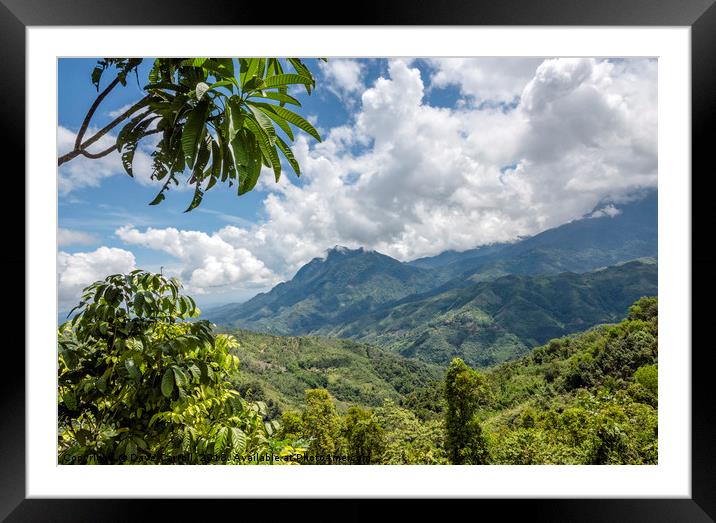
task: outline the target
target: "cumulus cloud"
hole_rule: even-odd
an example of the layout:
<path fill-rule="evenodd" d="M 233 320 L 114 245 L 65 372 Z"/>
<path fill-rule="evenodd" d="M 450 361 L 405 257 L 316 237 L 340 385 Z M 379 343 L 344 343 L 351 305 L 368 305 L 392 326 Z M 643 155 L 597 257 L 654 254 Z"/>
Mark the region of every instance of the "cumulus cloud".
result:
<path fill-rule="evenodd" d="M 339 98 L 345 102 L 350 100 L 352 96 L 362 92 L 365 88 L 363 81 L 364 67 L 360 62 L 350 59 L 332 58 L 325 62 L 319 62 L 319 66 L 324 76 L 325 80 L 324 85 Z"/>
<path fill-rule="evenodd" d="M 82 252 L 70 254 L 62 251 L 58 252 L 57 264 L 58 289 L 60 305 L 65 306 L 73 306 L 78 300 L 82 289 L 95 281 L 100 280 L 111 274 L 130 272 L 135 269 L 135 258 L 132 252 L 122 249 L 103 246 L 92 252 Z"/>
<path fill-rule="evenodd" d="M 240 244 L 231 240 L 231 234 L 225 234 L 223 230 L 210 235 L 199 231 L 181 231 L 174 228 L 157 229 L 149 227 L 143 232 L 131 226 L 123 226 L 116 231 L 117 236 L 128 244 L 138 245 L 165 252 L 180 261 L 182 267 L 179 275 L 188 291 L 201 294 L 212 288 L 239 285 L 244 288 L 262 288 L 277 283 L 276 276 L 258 259 L 247 249 Z"/>
<path fill-rule="evenodd" d="M 98 187 L 105 178 L 120 174 L 126 176 L 126 172 L 122 166 L 120 154 L 116 151 L 98 159 L 91 159 L 79 156 L 59 167 L 58 189 L 60 194 L 64 196 L 76 190 L 88 187 Z M 154 137 L 149 137 L 140 142 L 140 146 L 136 151 L 133 164 L 134 179 L 144 185 L 161 185 L 161 183 L 151 179 L 152 167 L 152 160 L 149 154 L 150 146 Z M 64 154 L 73 149 L 76 133 L 62 126 L 58 126 L 57 141 L 58 154 Z M 109 133 L 100 138 L 90 149 L 94 152 L 104 150 L 114 145 L 117 136 Z M 89 129 L 86 136 L 91 136 L 97 129 Z"/>
<path fill-rule="evenodd" d="M 424 103 L 425 84 L 418 69 L 401 60 L 390 61 L 388 74 L 362 94 L 362 107 L 355 116 L 356 126 L 334 128 L 322 143 L 310 147 L 300 138 L 295 149 L 305 174 L 302 186 L 283 180 L 264 201 L 267 220 L 246 233 L 246 245 L 270 267 L 283 258 L 292 270 L 330 245 L 366 246 L 405 260 L 528 235 L 585 215 L 604 197 L 614 198 L 656 184 L 656 62 L 649 60 L 610 61 L 549 59 L 534 67 L 532 78 L 524 82 L 517 107 L 512 111 L 470 108 L 454 109 L 432 107 Z"/>
<path fill-rule="evenodd" d="M 57 240 L 58 246 L 79 245 L 84 245 L 96 243 L 98 238 L 94 235 L 86 232 L 59 227 L 57 233 Z"/>
<path fill-rule="evenodd" d="M 526 84 L 534 75 L 536 69 L 543 60 L 539 58 L 528 58 L 483 57 L 479 58 L 439 58 L 429 59 L 428 63 L 433 69 L 430 79 L 431 87 L 442 88 L 453 85 L 458 87 L 462 95 L 473 99 L 475 103 L 494 102 L 510 103 L 520 96 Z"/>
<path fill-rule="evenodd" d="M 527 63 L 496 59 L 495 63 L 476 65 L 487 71 L 503 62 L 508 73 L 486 86 L 465 73 L 472 64 L 440 65 L 455 76 L 438 78 L 433 71 L 430 82 L 452 82 L 477 99 L 511 99 L 516 92 L 518 102 L 511 111 L 473 103 L 454 108 L 438 108 L 425 103 L 426 79 L 412 62 L 390 60 L 387 73 L 363 91 L 351 125 L 330 129 L 322 143 L 313 144 L 300 135 L 293 150 L 302 167 L 301 184 L 283 176 L 278 184 L 260 182 L 259 188 L 268 192 L 263 202 L 263 220 L 252 226 L 229 226 L 212 233 L 166 229 L 120 229 L 117 234 L 126 242 L 167 252 L 182 262 L 182 277 L 197 289 L 236 285 L 270 286 L 275 280 L 290 278 L 299 267 L 334 245 L 371 248 L 403 260 L 437 254 L 448 249 L 463 250 L 487 243 L 513 240 L 587 215 L 602 201 L 618 202 L 641 189 L 657 186 L 657 146 L 656 61 L 644 59 L 613 61 L 589 59 L 554 59 Z"/>

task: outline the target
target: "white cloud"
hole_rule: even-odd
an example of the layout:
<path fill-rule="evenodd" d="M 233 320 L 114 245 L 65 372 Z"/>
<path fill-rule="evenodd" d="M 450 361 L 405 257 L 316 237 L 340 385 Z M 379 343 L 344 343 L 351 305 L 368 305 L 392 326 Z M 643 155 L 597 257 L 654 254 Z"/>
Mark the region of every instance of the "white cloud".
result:
<path fill-rule="evenodd" d="M 78 189 L 89 187 L 98 187 L 104 179 L 119 174 L 128 176 L 122 166 L 120 154 L 116 151 L 98 159 L 90 159 L 83 156 L 79 156 L 63 164 L 59 168 L 58 188 L 60 194 L 64 196 Z M 151 179 L 152 167 L 152 160 L 149 154 L 151 145 L 157 142 L 155 137 L 149 137 L 142 141 L 134 156 L 133 169 L 134 179 L 144 185 L 153 185 L 160 186 L 162 183 Z M 59 125 L 57 137 L 58 154 L 65 154 L 73 149 L 76 133 Z M 89 150 L 96 152 L 102 151 L 112 146 L 116 141 L 116 135 L 109 133 L 98 140 Z M 97 129 L 88 129 L 86 136 L 91 136 Z"/>
<path fill-rule="evenodd" d="M 319 62 L 319 66 L 325 78 L 323 84 L 332 92 L 344 102 L 350 101 L 351 97 L 362 92 L 366 88 L 363 81 L 364 67 L 360 62 L 350 59 L 332 58 L 325 62 Z"/>
<path fill-rule="evenodd" d="M 622 213 L 623 212 L 612 204 L 609 204 L 604 207 L 600 209 L 595 211 L 589 215 L 589 218 L 598 218 L 607 216 L 612 218 Z"/>
<path fill-rule="evenodd" d="M 111 118 L 115 118 L 119 116 L 125 112 L 133 106 L 133 105 L 138 102 L 134 101 L 136 102 L 129 103 L 122 106 L 114 110 L 108 112 L 108 116 Z"/>
<path fill-rule="evenodd" d="M 542 59 L 538 58 L 522 58 L 502 57 L 486 58 L 441 58 L 429 59 L 428 62 L 434 70 L 430 78 L 430 86 L 442 88 L 452 85 L 458 86 L 462 95 L 473 98 L 476 103 L 488 101 L 509 103 L 519 96 L 527 83 L 533 76 Z"/>
<path fill-rule="evenodd" d="M 198 231 L 181 231 L 174 228 L 166 228 L 162 229 L 148 228 L 143 232 L 129 225 L 119 228 L 115 234 L 127 244 L 138 245 L 164 252 L 178 259 L 181 264 L 180 276 L 188 292 L 205 293 L 208 289 L 232 286 L 263 288 L 277 283 L 276 276 L 258 259 L 248 250 L 239 244 L 228 241 L 220 231 L 211 235 Z"/>
<path fill-rule="evenodd" d="M 97 238 L 95 235 L 81 231 L 59 227 L 57 233 L 57 240 L 58 246 L 78 245 L 85 245 L 95 243 L 97 242 Z"/>
<path fill-rule="evenodd" d="M 483 89 L 469 74 L 449 80 L 474 97 L 511 98 L 516 92 L 519 102 L 511 112 L 470 103 L 453 109 L 432 107 L 424 101 L 425 85 L 421 72 L 407 61 L 391 60 L 386 74 L 364 92 L 352 120 L 356 125 L 331 128 L 321 144 L 310 143 L 300 135 L 293 149 L 303 171 L 300 184 L 285 176 L 276 184 L 261 179 L 259 188 L 268 192 L 263 203 L 264 220 L 253 225 L 230 225 L 212 233 L 149 228 L 143 232 L 129 226 L 116 231 L 123 241 L 165 252 L 180 260 L 182 279 L 197 292 L 253 287 L 264 288 L 281 279 L 289 279 L 298 268 L 333 245 L 374 249 L 405 261 L 450 249 L 463 250 L 482 244 L 515 239 L 585 216 L 604 200 L 618 203 L 639 189 L 657 186 L 656 61 L 639 59 L 613 62 L 588 59 L 559 59 L 516 67 Z M 448 68 L 443 62 L 442 70 L 467 71 L 472 65 L 456 64 Z M 489 66 L 498 71 L 499 60 Z"/>
<path fill-rule="evenodd" d="M 62 306 L 73 306 L 79 299 L 82 289 L 95 281 L 100 280 L 111 274 L 130 272 L 135 269 L 135 258 L 132 252 L 117 248 L 110 248 L 103 246 L 92 252 L 83 252 L 70 254 L 62 251 L 58 251 L 57 266 L 59 301 Z"/>

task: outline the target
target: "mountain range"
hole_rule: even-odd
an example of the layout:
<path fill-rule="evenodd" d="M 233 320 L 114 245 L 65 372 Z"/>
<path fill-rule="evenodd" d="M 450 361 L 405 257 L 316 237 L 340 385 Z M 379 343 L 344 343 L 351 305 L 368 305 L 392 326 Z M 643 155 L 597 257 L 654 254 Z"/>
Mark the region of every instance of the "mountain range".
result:
<path fill-rule="evenodd" d="M 304 265 L 292 279 L 241 304 L 230 304 L 206 311 L 205 317 L 220 325 L 279 335 L 317 335 L 349 338 L 374 344 L 404 355 L 444 365 L 457 355 L 470 364 L 483 367 L 520 356 L 549 339 L 624 318 L 628 305 L 643 295 L 657 295 L 657 192 L 652 190 L 640 199 L 611 208 L 611 213 L 602 212 L 604 203 L 583 218 L 515 242 L 488 245 L 462 252 L 451 251 L 405 263 L 375 251 L 337 247 Z"/>

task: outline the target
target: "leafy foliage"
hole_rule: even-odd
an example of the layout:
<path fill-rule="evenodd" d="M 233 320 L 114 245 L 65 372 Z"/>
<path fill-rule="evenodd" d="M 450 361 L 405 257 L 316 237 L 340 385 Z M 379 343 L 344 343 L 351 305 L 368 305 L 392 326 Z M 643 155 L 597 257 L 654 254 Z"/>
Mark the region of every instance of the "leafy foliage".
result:
<path fill-rule="evenodd" d="M 646 297 L 637 300 L 630 310 L 639 311 L 616 325 L 598 327 L 582 334 L 554 340 L 522 359 L 499 366 L 485 372 L 494 398 L 480 414 L 489 442 L 491 462 L 506 464 L 554 463 L 568 464 L 655 464 L 658 458 L 657 375 L 657 298 Z"/>
<path fill-rule="evenodd" d="M 195 188 L 188 212 L 200 205 L 205 193 L 218 182 L 234 186 L 240 196 L 253 189 L 264 166 L 272 170 L 277 182 L 282 174 L 282 156 L 298 177 L 301 168 L 288 145 L 294 140 L 294 129 L 299 129 L 320 142 L 321 137 L 312 125 L 300 115 L 285 106 L 301 107 L 300 101 L 288 94 L 288 87 L 294 85 L 303 86 L 309 95 L 315 87 L 316 81 L 307 65 L 299 58 L 156 58 L 148 76 L 148 83 L 141 88 L 147 94 L 123 116 L 126 120 L 117 136 L 116 146 L 127 174 L 133 176 L 132 168 L 135 152 L 140 141 L 153 134 L 159 134 L 160 138 L 151 154 L 153 161 L 152 179 L 165 182 L 150 205 L 160 204 L 172 184 L 178 186 L 184 173 L 189 172 L 187 183 Z M 92 74 L 92 82 L 98 89 L 104 72 L 114 67 L 124 86 L 128 72 L 136 71 L 142 59 L 101 59 Z"/>
<path fill-rule="evenodd" d="M 302 416 L 302 424 L 305 435 L 310 441 L 309 452 L 325 456 L 335 454 L 340 450 L 340 420 L 333 399 L 325 389 L 310 389 L 305 391 L 305 401 L 306 407 Z"/>
<path fill-rule="evenodd" d="M 445 414 L 445 421 L 447 437 L 446 442 L 447 451 L 452 463 L 457 464 L 482 464 L 486 461 L 487 449 L 479 422 L 475 417 L 480 404 L 486 402 L 488 390 L 482 376 L 474 370 L 469 368 L 461 359 L 455 358 L 448 368 L 445 380 L 445 398 L 447 406 Z"/>
<path fill-rule="evenodd" d="M 352 464 L 373 464 L 379 459 L 384 449 L 384 430 L 379 423 L 374 411 L 357 407 L 351 407 L 345 416 L 343 426 L 343 437 L 351 459 Z"/>
<path fill-rule="evenodd" d="M 411 411 L 401 407 L 390 400 L 386 400 L 383 406 L 376 409 L 376 416 L 378 423 L 385 431 L 383 452 L 379 463 L 392 465 L 405 464 L 423 464 L 428 465 L 449 463 L 445 448 L 445 431 L 442 420 L 433 419 L 423 422 Z"/>
<path fill-rule="evenodd" d="M 230 352 L 237 347 L 236 339 L 227 335 L 214 335 L 207 321 L 186 321 L 200 314 L 193 300 L 180 294 L 181 284 L 175 279 L 138 270 L 126 275 L 112 275 L 86 288 L 73 319 L 59 327 L 59 387 L 58 391 L 59 463 L 193 463 L 226 462 L 254 453 L 268 452 L 271 446 L 270 434 L 264 424 L 265 404 L 244 401 L 227 378 L 238 368 L 238 358 Z"/>

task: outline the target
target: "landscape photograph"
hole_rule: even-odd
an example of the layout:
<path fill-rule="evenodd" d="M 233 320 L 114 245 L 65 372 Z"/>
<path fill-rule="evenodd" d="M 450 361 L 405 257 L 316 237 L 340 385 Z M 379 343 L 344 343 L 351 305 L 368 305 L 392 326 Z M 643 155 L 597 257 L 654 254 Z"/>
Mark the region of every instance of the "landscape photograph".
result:
<path fill-rule="evenodd" d="M 57 457 L 59 465 L 658 465 L 658 59 L 646 57 L 327 57 L 60 58 L 57 63 L 57 376 Z"/>

